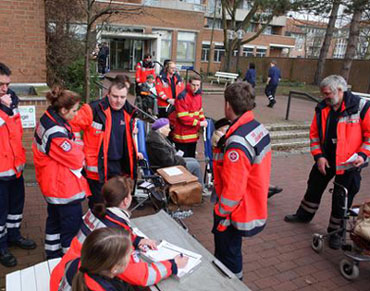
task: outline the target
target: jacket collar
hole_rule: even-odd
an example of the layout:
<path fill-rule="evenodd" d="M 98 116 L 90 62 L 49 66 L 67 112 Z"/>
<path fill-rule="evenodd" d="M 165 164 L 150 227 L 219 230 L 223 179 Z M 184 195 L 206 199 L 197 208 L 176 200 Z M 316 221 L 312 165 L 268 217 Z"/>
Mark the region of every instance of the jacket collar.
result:
<path fill-rule="evenodd" d="M 241 125 L 246 123 L 254 119 L 254 115 L 252 111 L 247 111 L 232 122 L 228 130 L 225 135 L 226 137 L 227 138 L 241 126 Z"/>
<path fill-rule="evenodd" d="M 194 91 L 194 95 L 191 89 L 191 85 L 189 84 L 187 84 L 186 90 L 189 95 L 192 96 L 200 95 L 202 93 L 201 89 L 198 89 L 195 93 Z"/>

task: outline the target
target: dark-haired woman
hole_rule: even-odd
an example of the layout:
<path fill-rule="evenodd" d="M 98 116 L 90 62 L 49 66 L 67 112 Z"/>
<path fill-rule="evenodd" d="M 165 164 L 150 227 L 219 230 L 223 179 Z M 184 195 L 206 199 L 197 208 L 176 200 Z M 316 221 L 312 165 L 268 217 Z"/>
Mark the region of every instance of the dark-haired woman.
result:
<path fill-rule="evenodd" d="M 46 225 L 45 248 L 46 254 L 48 258 L 61 257 L 68 249 L 73 238 L 77 233 L 80 228 L 82 221 L 82 211 L 81 202 L 87 196 L 91 194 L 86 179 L 81 175 L 81 171 L 85 158 L 82 149 L 83 145 L 76 141 L 75 137 L 68 122 L 75 116 L 78 109 L 80 98 L 78 94 L 68 90 L 63 90 L 58 87 L 49 92 L 46 97 L 51 104 L 41 118 L 36 128 L 32 147 L 37 180 L 46 201 L 48 214 Z"/>
<path fill-rule="evenodd" d="M 94 290 L 107 291 L 123 291 L 128 290 L 127 283 L 117 278 L 117 274 L 122 273 L 127 267 L 130 257 L 132 246 L 128 232 L 118 228 L 102 228 L 94 231 L 87 237 L 83 244 L 81 252 L 81 257 L 71 261 L 66 266 L 66 271 L 60 286 L 58 290 L 63 291 L 71 290 L 76 291 Z"/>
<path fill-rule="evenodd" d="M 133 180 L 129 178 L 125 177 L 116 176 L 107 181 L 102 188 L 103 203 L 98 203 L 94 205 L 94 209 L 87 212 L 84 217 L 82 226 L 76 237 L 72 241 L 70 249 L 59 264 L 54 269 L 51 275 L 50 287 L 50 291 L 56 291 L 64 271 L 66 263 L 80 256 L 82 245 L 89 234 L 96 229 L 109 227 L 110 228 L 122 228 L 129 232 L 134 250 L 148 247 L 152 249 L 156 248 L 156 242 L 152 240 L 144 238 L 135 234 L 131 226 L 128 209 L 131 204 L 132 198 L 131 194 L 133 185 Z M 134 251 L 130 259 L 129 265 L 125 271 L 117 276 L 132 285 L 145 286 L 151 286 L 168 277 L 173 274 L 176 274 L 178 269 L 184 267 L 187 262 L 187 258 L 178 256 L 173 259 L 149 264 L 139 259 L 136 252 Z"/>

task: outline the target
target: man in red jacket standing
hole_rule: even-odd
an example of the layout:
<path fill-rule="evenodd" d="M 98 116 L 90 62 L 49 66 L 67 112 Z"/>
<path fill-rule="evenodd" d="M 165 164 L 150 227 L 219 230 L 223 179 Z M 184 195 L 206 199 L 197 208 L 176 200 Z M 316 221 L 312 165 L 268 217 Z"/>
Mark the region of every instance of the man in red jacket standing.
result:
<path fill-rule="evenodd" d="M 242 243 L 242 238 L 255 235 L 263 230 L 266 224 L 267 216 L 267 196 L 270 178 L 271 158 L 271 147 L 269 133 L 262 124 L 255 120 L 252 110 L 255 106 L 253 88 L 247 82 L 238 82 L 228 86 L 225 92 L 225 117 L 232 122 L 223 138 L 217 145 L 220 149 L 217 159 L 217 165 L 214 169 L 215 175 L 219 179 L 215 185 L 215 191 L 219 199 L 214 208 L 214 222 L 213 229 L 215 245 L 215 256 L 235 274 L 241 280 L 243 276 Z"/>
<path fill-rule="evenodd" d="M 176 117 L 172 134 L 172 138 L 175 143 L 177 150 L 184 152 L 184 157 L 191 157 L 195 158 L 196 145 L 199 137 L 199 132 L 200 127 L 205 127 L 208 125 L 203 112 L 202 103 L 202 99 L 200 87 L 201 87 L 201 79 L 197 75 L 190 78 L 188 87 L 179 94 L 175 102 L 175 111 Z"/>
<path fill-rule="evenodd" d="M 25 193 L 24 182 L 22 174 L 26 160 L 25 151 L 22 144 L 22 137 L 23 131 L 21 121 L 21 117 L 17 107 L 19 100 L 15 93 L 9 89 L 11 70 L 4 64 L 0 63 L 0 150 L 1 154 L 0 173 L 0 263 L 7 267 L 13 267 L 17 265 L 17 261 L 13 254 L 8 251 L 8 245 L 14 245 L 24 249 L 32 249 L 36 248 L 35 242 L 31 240 L 23 238 L 20 233 L 20 228 L 23 215 L 24 199 Z"/>

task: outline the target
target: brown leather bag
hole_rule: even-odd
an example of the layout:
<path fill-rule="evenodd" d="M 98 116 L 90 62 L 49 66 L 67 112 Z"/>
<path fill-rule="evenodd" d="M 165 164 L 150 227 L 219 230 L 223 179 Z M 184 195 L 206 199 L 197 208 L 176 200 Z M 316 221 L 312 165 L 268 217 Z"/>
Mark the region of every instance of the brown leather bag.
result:
<path fill-rule="evenodd" d="M 169 184 L 169 196 L 175 205 L 185 205 L 189 206 L 201 203 L 202 195 L 202 185 L 198 182 L 198 178 L 190 173 L 185 167 L 181 166 L 175 166 L 171 167 L 163 168 L 157 170 L 158 174 L 162 176 L 165 181 Z"/>

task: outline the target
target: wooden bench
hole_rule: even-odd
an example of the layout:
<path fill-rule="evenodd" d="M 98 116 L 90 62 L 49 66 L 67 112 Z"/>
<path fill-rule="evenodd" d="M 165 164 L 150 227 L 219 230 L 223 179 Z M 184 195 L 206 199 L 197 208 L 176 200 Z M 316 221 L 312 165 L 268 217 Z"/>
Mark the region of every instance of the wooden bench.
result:
<path fill-rule="evenodd" d="M 235 73 L 223 72 L 217 71 L 214 76 L 211 80 L 211 84 L 213 84 L 214 81 L 217 81 L 218 84 L 223 83 L 225 83 L 225 87 L 226 87 L 228 83 L 234 83 L 235 81 L 239 76 L 239 75 Z"/>
<path fill-rule="evenodd" d="M 61 258 L 57 258 L 51 260 L 45 261 L 30 267 L 7 274 L 6 277 L 6 291 L 49 291 L 50 274 L 55 266 L 57 265 Z"/>

